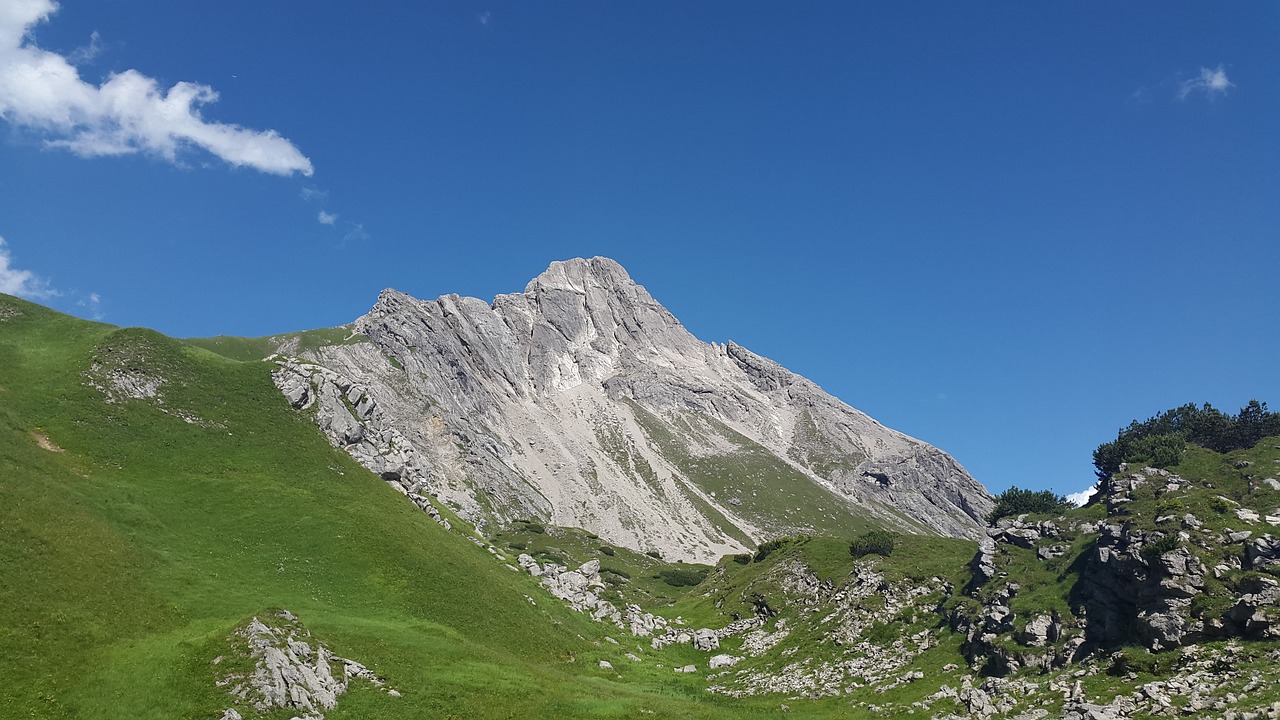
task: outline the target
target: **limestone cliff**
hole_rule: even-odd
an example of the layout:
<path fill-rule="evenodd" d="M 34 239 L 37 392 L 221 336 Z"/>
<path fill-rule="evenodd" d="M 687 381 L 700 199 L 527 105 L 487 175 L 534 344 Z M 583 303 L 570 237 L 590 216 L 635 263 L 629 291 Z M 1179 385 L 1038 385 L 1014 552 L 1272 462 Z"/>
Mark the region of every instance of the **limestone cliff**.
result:
<path fill-rule="evenodd" d="M 318 406 L 317 419 L 337 444 L 406 493 L 430 495 L 480 524 L 532 517 L 595 531 L 609 542 L 681 559 L 705 561 L 786 532 L 850 532 L 868 521 L 919 532 L 975 537 L 992 502 L 985 489 L 943 451 L 883 426 L 782 367 L 735 344 L 702 343 L 612 259 L 556 261 L 520 293 L 499 296 L 491 303 L 450 294 L 428 302 L 388 289 L 352 328 L 370 342 L 324 346 L 282 361 L 277 381 L 296 407 Z"/>

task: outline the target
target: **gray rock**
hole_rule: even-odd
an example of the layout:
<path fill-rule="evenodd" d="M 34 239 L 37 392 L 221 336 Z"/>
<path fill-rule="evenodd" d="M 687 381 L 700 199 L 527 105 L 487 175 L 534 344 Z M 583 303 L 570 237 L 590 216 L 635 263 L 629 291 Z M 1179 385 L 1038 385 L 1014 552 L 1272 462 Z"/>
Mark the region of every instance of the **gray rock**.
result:
<path fill-rule="evenodd" d="M 384 685 L 384 680 L 356 661 L 335 656 L 321 643 L 312 648 L 311 636 L 292 614 L 285 611 L 265 622 L 256 617 L 237 633 L 245 642 L 255 666 L 250 675 L 229 675 L 218 684 L 232 686 L 231 694 L 250 703 L 261 713 L 278 708 L 301 711 L 310 717 L 322 720 L 325 711 L 333 709 L 353 678 L 365 679 L 380 687 Z M 342 677 L 333 677 L 330 663 L 341 663 L 344 669 Z M 223 720 L 239 719 L 241 715 L 232 708 L 223 713 Z"/>
<path fill-rule="evenodd" d="M 692 643 L 694 648 L 704 652 L 709 652 L 718 649 L 720 645 L 719 641 L 719 637 L 715 630 L 704 628 L 696 630 L 693 634 Z"/>
<path fill-rule="evenodd" d="M 284 359 L 276 381 L 291 403 L 316 403 L 316 420 L 333 441 L 369 469 L 406 488 L 425 482 L 418 490 L 457 508 L 461 516 L 481 526 L 523 518 L 547 518 L 592 530 L 612 544 L 640 550 L 660 549 L 666 558 L 705 561 L 748 549 L 679 490 L 687 476 L 683 451 L 655 443 L 637 419 L 637 412 L 685 437 L 684 423 L 701 423 L 726 439 L 743 437 L 797 470 L 785 483 L 816 483 L 854 514 L 875 516 L 906 531 L 911 524 L 951 536 L 977 537 L 993 499 L 950 455 L 889 429 L 822 391 L 817 385 L 738 345 L 701 343 L 613 260 L 595 258 L 554 263 L 520 293 L 498 296 L 492 303 L 451 295 L 425 302 L 388 289 L 352 329 L 370 341 L 304 351 L 302 361 Z M 707 499 L 717 517 L 743 518 L 741 529 L 751 534 L 767 520 L 773 533 L 807 528 L 778 526 L 779 516 L 762 517 L 743 496 Z M 698 452 L 735 452 L 712 437 Z M 641 477 L 643 466 L 666 482 L 652 483 Z"/>
<path fill-rule="evenodd" d="M 601 669 L 605 669 L 612 670 L 613 668 L 612 664 L 608 661 L 604 660 L 599 660 L 598 664 Z"/>
<path fill-rule="evenodd" d="M 709 661 L 709 667 L 713 670 L 733 666 L 742 660 L 741 657 L 725 654 L 721 654 L 710 657 Z"/>

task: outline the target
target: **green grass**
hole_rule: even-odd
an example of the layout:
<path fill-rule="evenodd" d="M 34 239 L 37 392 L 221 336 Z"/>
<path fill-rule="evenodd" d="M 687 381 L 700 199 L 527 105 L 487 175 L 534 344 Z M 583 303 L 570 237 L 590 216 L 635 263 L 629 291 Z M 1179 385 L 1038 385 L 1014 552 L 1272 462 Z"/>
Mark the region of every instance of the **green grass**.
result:
<path fill-rule="evenodd" d="M 751 715 L 750 704 L 704 697 L 696 681 L 685 678 L 672 689 L 664 675 L 628 668 L 616 647 L 596 645 L 606 629 L 548 599 L 529 576 L 511 571 L 457 534 L 447 532 L 344 454 L 331 448 L 307 417 L 291 410 L 271 383 L 267 363 L 233 361 L 144 330 L 122 329 L 72 319 L 22 301 L 0 296 L 0 466 L 0 718 L 152 718 L 216 717 L 230 702 L 214 684 L 213 658 L 226 651 L 233 628 L 269 608 L 288 608 L 335 651 L 366 663 L 405 695 L 399 699 L 359 690 L 345 698 L 330 718 L 627 716 L 647 707 L 669 716 L 709 717 Z M 109 403 L 83 380 L 93 362 L 129 365 L 165 379 L 159 398 Z M 592 658 L 607 657 L 631 678 L 600 673 Z M 175 410 L 200 418 L 188 423 Z"/>
<path fill-rule="evenodd" d="M 350 326 L 340 326 L 255 338 L 228 336 L 219 336 L 207 338 L 192 338 L 184 340 L 185 344 L 204 349 L 230 359 L 242 361 L 261 360 L 286 348 L 291 348 L 290 352 L 294 354 L 318 349 L 325 346 L 356 344 L 369 341 L 366 336 L 355 333 Z"/>
<path fill-rule="evenodd" d="M 843 498 L 817 484 L 758 444 L 714 419 L 694 414 L 678 414 L 661 418 L 634 403 L 629 403 L 635 417 L 650 440 L 691 482 L 723 504 L 729 504 L 734 512 L 772 536 L 799 533 L 836 535 L 855 534 L 879 525 L 868 517 L 854 513 Z M 699 440 L 714 446 L 728 443 L 734 450 L 707 455 L 697 455 L 692 445 Z M 742 531 L 724 521 L 721 530 L 741 540 Z M 712 519 L 720 522 L 718 512 Z"/>

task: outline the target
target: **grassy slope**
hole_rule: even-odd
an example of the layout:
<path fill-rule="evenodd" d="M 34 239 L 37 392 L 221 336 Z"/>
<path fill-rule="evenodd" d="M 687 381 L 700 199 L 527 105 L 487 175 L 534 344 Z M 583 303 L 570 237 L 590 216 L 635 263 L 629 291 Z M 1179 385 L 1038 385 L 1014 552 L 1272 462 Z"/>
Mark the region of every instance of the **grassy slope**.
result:
<path fill-rule="evenodd" d="M 628 667 L 618 648 L 597 643 L 604 629 L 548 600 L 528 577 L 510 571 L 458 535 L 446 532 L 322 438 L 308 418 L 290 410 L 270 382 L 268 365 L 228 360 L 153 333 L 85 322 L 0 295 L 0 618 L 0 717 L 152 718 L 215 717 L 228 704 L 210 664 L 237 623 L 271 608 L 289 608 L 336 651 L 373 667 L 404 694 L 399 700 L 371 691 L 350 693 L 329 718 L 627 716 L 646 708 L 671 717 L 751 716 L 753 706 L 703 695 L 698 678 L 673 677 L 650 663 Z M 83 380 L 94 361 L 158 373 L 166 379 L 161 399 L 109 403 Z M 619 673 L 605 673 L 594 662 L 610 658 Z"/>

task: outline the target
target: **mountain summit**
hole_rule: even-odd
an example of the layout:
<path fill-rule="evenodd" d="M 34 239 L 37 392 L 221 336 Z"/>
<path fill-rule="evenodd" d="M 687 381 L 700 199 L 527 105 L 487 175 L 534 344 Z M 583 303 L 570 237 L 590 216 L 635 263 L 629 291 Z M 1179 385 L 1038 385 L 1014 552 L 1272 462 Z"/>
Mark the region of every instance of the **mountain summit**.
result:
<path fill-rule="evenodd" d="M 872 525 L 953 536 L 976 537 L 992 502 L 987 491 L 945 452 L 880 424 L 821 390 L 817 385 L 738 345 L 701 342 L 612 259 L 599 257 L 555 262 L 520 293 L 497 296 L 492 303 L 451 294 L 426 302 L 388 288 L 342 343 L 301 350 L 281 359 L 276 381 L 297 408 L 317 407 L 316 418 L 331 439 L 404 493 L 434 497 L 482 527 L 527 518 L 588 529 L 608 542 L 677 559 L 707 561 L 779 535 L 800 532 L 847 534 Z"/>

